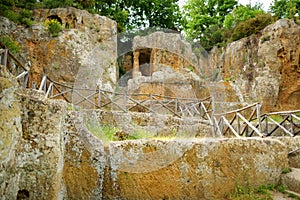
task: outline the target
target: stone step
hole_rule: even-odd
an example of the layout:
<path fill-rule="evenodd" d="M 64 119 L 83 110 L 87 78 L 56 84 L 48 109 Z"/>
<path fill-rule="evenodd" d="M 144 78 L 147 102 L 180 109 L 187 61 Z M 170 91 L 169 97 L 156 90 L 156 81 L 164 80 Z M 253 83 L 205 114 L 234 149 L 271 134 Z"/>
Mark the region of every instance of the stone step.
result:
<path fill-rule="evenodd" d="M 288 191 L 289 190 L 300 195 L 300 168 L 290 168 L 293 170 L 289 173 L 285 174 L 284 173 L 281 177 L 282 184 L 286 185 L 288 187 Z"/>

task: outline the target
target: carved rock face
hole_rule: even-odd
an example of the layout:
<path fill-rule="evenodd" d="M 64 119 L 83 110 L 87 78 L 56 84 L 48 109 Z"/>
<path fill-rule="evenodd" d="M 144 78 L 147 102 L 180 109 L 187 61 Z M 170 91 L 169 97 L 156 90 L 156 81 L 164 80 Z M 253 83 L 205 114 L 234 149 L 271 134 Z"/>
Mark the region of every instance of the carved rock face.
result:
<path fill-rule="evenodd" d="M 21 56 L 18 56 L 22 63 L 30 68 L 30 74 L 28 86 L 36 85 L 38 88 L 44 74 L 47 75 L 51 80 L 71 85 L 95 89 L 97 82 L 101 82 L 103 87 L 110 88 L 114 88 L 117 80 L 116 61 L 117 42 L 116 39 L 116 22 L 108 18 L 73 8 L 48 9 L 34 10 L 33 15 L 36 23 L 30 28 L 25 28 L 21 26 L 15 26 L 13 22 L 8 23 L 6 19 L 0 18 L 0 26 L 4 26 L 0 33 L 10 35 L 21 44 L 22 48 Z M 52 37 L 44 23 L 50 19 L 55 19 L 60 23 L 63 29 L 57 37 Z M 65 97 L 71 102 L 71 96 L 68 92 Z M 66 88 L 58 88 L 63 91 Z M 55 89 L 54 93 L 59 93 Z"/>
<path fill-rule="evenodd" d="M 221 79 L 231 81 L 240 91 L 245 101 L 257 101 L 262 102 L 264 111 L 299 109 L 300 95 L 300 28 L 293 20 L 280 20 L 275 23 L 268 26 L 258 34 L 240 40 L 229 44 L 223 49 L 221 53 L 215 48 L 211 53 L 211 64 L 219 69 Z"/>

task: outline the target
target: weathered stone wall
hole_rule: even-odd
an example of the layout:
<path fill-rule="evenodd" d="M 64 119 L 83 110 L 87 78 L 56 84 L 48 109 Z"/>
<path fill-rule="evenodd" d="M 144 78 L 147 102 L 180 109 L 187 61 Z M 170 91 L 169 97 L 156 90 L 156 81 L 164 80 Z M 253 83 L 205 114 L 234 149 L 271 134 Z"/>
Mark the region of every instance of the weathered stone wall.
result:
<path fill-rule="evenodd" d="M 288 151 L 299 147 L 299 138 L 279 138 L 283 143 L 276 139 L 247 138 L 239 139 L 215 139 L 211 138 L 193 139 L 178 138 L 170 141 L 154 140 L 141 140 L 117 142 L 111 142 L 106 146 L 87 130 L 86 121 L 91 113 L 87 112 L 67 112 L 68 108 L 67 104 L 60 100 L 50 100 L 44 98 L 44 94 L 33 90 L 16 90 L 17 82 L 1 67 L 0 86 L 0 108 L 6 116 L 1 115 L 1 133 L 0 142 L 6 145 L 4 149 L 1 144 L 0 192 L 2 200 L 19 199 L 116 199 L 183 199 L 187 197 L 191 199 L 225 199 L 227 194 L 233 192 L 236 186 L 245 186 L 249 184 L 254 187 L 270 183 L 277 184 L 282 170 L 288 167 Z M 96 119 L 102 122 L 130 124 L 136 122 L 138 126 L 152 128 L 157 123 L 161 127 L 171 127 L 184 124 L 192 127 L 193 122 L 182 122 L 178 119 L 137 113 L 125 116 L 100 112 L 94 114 Z M 194 130 L 188 130 L 189 134 Z"/>
<path fill-rule="evenodd" d="M 300 168 L 300 136 L 297 136 L 292 138 L 290 137 L 274 137 L 279 140 L 285 145 L 288 150 L 289 154 L 288 156 L 289 160 L 289 166 L 292 167 L 296 168 Z"/>
<path fill-rule="evenodd" d="M 84 117 L 83 113 L 75 112 L 70 112 L 66 119 L 66 129 L 64 133 L 64 157 L 63 180 L 65 185 L 66 193 L 66 197 L 73 199 L 102 199 L 103 182 L 104 176 L 104 171 L 106 164 L 106 156 L 104 150 L 104 146 L 102 142 L 94 136 L 90 134 L 85 125 Z"/>
<path fill-rule="evenodd" d="M 283 168 L 288 167 L 287 150 L 278 140 L 253 138 L 250 139 L 203 139 L 183 141 L 156 141 L 150 140 L 118 142 L 110 143 L 109 148 L 109 172 L 107 172 L 103 194 L 105 198 L 136 199 L 226 199 L 226 194 L 233 192 L 236 186 L 245 186 L 250 185 L 254 187 L 271 183 L 277 184 Z"/>
<path fill-rule="evenodd" d="M 16 160 L 17 162 L 15 150 L 18 146 L 18 142 L 20 137 L 22 133 L 20 104 L 18 102 L 18 95 L 16 95 L 16 91 L 18 88 L 18 84 L 12 75 L 6 71 L 4 66 L 0 65 L 0 199 L 3 199 L 3 197 L 7 197 L 7 199 L 16 199 L 16 192 L 18 189 L 17 184 L 14 183 L 18 181 L 18 178 L 16 168 Z"/>
<path fill-rule="evenodd" d="M 18 181 L 13 184 L 18 184 L 19 192 L 19 196 L 23 192 L 27 191 L 30 199 L 61 199 L 64 195 L 64 189 L 62 181 L 62 175 L 64 155 L 63 140 L 64 121 L 66 114 L 66 105 L 65 101 L 49 100 L 44 99 L 44 94 L 39 94 L 38 92 L 27 90 L 23 90 L 21 96 L 22 137 L 21 137 L 16 151 L 17 157 L 17 167 Z"/>
<path fill-rule="evenodd" d="M 263 110 L 267 112 L 281 110 L 299 109 L 300 93 L 300 49 L 300 30 L 299 25 L 292 20 L 286 20 L 282 19 L 268 26 L 259 33 L 242 39 L 229 44 L 224 48 L 220 49 L 214 48 L 210 55 L 210 63 L 214 68 L 215 75 L 219 74 L 219 78 L 229 82 L 236 94 L 242 102 L 254 102 L 258 101 L 263 103 Z"/>
<path fill-rule="evenodd" d="M 180 34 L 170 33 L 166 33 L 158 31 L 146 36 L 136 36 L 133 40 L 133 56 L 131 57 L 132 61 L 132 77 L 127 74 L 120 79 L 120 84 L 128 86 L 126 90 L 130 93 L 135 93 L 158 94 L 166 96 L 177 97 L 196 98 L 194 97 L 203 98 L 209 96 L 207 90 L 203 92 L 204 82 L 198 77 L 201 73 L 199 69 L 198 60 L 196 56 L 193 52 L 190 44 L 181 38 Z M 123 83 L 128 81 L 128 85 Z M 124 58 L 128 58 L 125 55 Z"/>
<path fill-rule="evenodd" d="M 23 90 L 18 88 L 18 84 L 15 79 L 6 71 L 4 67 L 1 67 L 0 77 L 1 81 L 1 118 L 0 123 L 1 136 L 0 140 L 1 146 L 1 155 L 0 160 L 1 164 L 0 173 L 0 193 L 1 199 L 17 199 L 21 198 L 38 199 L 61 199 L 63 195 L 62 173 L 64 156 L 62 135 L 63 131 L 63 127 L 66 111 L 66 103 L 62 101 L 46 100 L 42 94 L 32 90 Z"/>

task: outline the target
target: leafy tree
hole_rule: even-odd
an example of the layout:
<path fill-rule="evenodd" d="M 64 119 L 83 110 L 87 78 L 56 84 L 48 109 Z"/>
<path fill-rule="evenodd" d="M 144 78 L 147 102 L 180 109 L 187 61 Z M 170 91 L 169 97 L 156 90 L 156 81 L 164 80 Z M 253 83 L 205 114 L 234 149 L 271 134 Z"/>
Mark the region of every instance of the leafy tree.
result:
<path fill-rule="evenodd" d="M 195 39 L 205 39 L 205 30 L 213 26 L 213 27 L 217 26 L 222 27 L 222 25 L 226 15 L 230 13 L 237 5 L 237 0 L 188 0 L 187 4 L 183 7 L 184 27 L 185 32 L 188 37 Z"/>
<path fill-rule="evenodd" d="M 7 16 L 15 21 L 19 20 L 12 7 L 27 8 L 25 9 L 40 8 L 48 8 L 67 7 L 72 6 L 81 9 L 85 9 L 93 13 L 97 13 L 111 18 L 118 22 L 118 30 L 121 32 L 128 30 L 157 26 L 157 27 L 177 29 L 180 28 L 181 16 L 178 4 L 177 5 L 178 0 L 39 0 L 41 1 L 33 0 L 3 0 L 0 4 L 0 15 Z M 28 19 L 24 20 L 29 22 Z"/>
<path fill-rule="evenodd" d="M 223 21 L 223 26 L 228 29 L 233 27 L 239 24 L 240 22 L 245 21 L 251 18 L 254 18 L 256 15 L 265 13 L 262 9 L 260 4 L 258 4 L 253 7 L 250 6 L 252 5 L 247 5 L 245 6 L 241 5 L 237 7 L 230 13 L 226 16 L 224 22 Z"/>
<path fill-rule="evenodd" d="M 102 15 L 108 16 L 118 22 L 118 28 L 119 32 L 123 32 L 125 30 L 134 30 L 142 28 L 154 27 L 155 26 L 165 28 L 176 29 L 180 28 L 181 16 L 178 4 L 177 5 L 178 0 L 96 0 L 95 7 L 98 12 Z"/>
<path fill-rule="evenodd" d="M 120 32 L 124 32 L 126 29 L 126 25 L 128 24 L 129 20 L 129 10 L 127 6 L 126 5 L 126 1 L 120 0 L 95 0 L 95 11 L 101 15 L 106 16 L 118 22 L 118 31 Z"/>
<path fill-rule="evenodd" d="M 173 29 L 180 29 L 181 15 L 180 10 L 178 4 L 178 0 L 134 0 L 130 1 L 128 0 L 127 5 L 130 11 L 128 28 L 131 29 L 143 28 L 152 27 L 157 27 Z"/>
<path fill-rule="evenodd" d="M 271 13 L 275 14 L 278 18 L 289 18 L 300 17 L 300 1 L 298 0 L 273 0 L 273 1 L 270 8 Z"/>
<path fill-rule="evenodd" d="M 225 38 L 225 31 L 223 28 L 223 23 L 227 15 L 232 12 L 232 11 L 237 5 L 237 0 L 188 0 L 187 4 L 183 7 L 184 11 L 183 15 L 184 23 L 183 22 L 185 32 L 189 40 L 198 41 L 206 50 L 210 50 L 214 46 L 219 44 L 223 45 Z"/>

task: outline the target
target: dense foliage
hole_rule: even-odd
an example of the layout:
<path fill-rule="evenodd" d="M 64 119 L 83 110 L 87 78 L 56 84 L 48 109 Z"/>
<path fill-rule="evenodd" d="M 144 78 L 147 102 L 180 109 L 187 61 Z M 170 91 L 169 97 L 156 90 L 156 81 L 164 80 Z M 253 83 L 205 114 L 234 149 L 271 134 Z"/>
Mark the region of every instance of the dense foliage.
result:
<path fill-rule="evenodd" d="M 215 46 L 222 46 L 229 42 L 237 40 L 254 34 L 261 30 L 266 26 L 274 22 L 273 17 L 262 10 L 259 4 L 252 7 L 249 5 L 246 6 L 240 5 L 234 0 L 189 0 L 187 5 L 184 8 L 184 18 L 186 23 L 184 25 L 185 32 L 190 39 L 197 42 L 207 50 L 209 50 Z M 203 5 L 202 7 L 198 7 L 195 5 Z M 209 11 L 213 8 L 213 12 Z"/>
<path fill-rule="evenodd" d="M 207 51 L 216 46 L 222 46 L 229 42 L 234 41 L 258 32 L 278 18 L 284 18 L 299 19 L 300 11 L 300 0 L 273 0 L 268 14 L 262 9 L 261 5 L 249 6 L 238 5 L 238 0 L 187 0 L 181 12 L 177 2 L 180 0 L 39 0 L 2 0 L 0 4 L 0 15 L 4 16 L 15 22 L 29 26 L 33 25 L 32 9 L 38 8 L 75 7 L 81 9 L 85 9 L 91 12 L 110 17 L 118 22 L 118 32 L 128 32 L 135 35 L 138 30 L 156 27 L 170 29 L 177 31 L 183 30 L 188 40 L 193 41 L 193 43 L 203 46 Z M 49 30 L 53 31 L 60 29 L 55 23 L 50 25 Z"/>
<path fill-rule="evenodd" d="M 300 14 L 300 1 L 298 0 L 273 0 L 271 7 L 271 12 L 275 14 L 278 18 L 299 18 Z"/>
<path fill-rule="evenodd" d="M 235 8 L 237 4 L 237 0 L 188 0 L 187 4 L 185 5 L 183 9 L 184 20 L 185 24 L 184 25 L 185 31 L 188 37 L 195 39 L 202 39 L 204 34 L 207 29 L 211 29 L 212 25 L 214 30 L 216 26 L 222 26 L 224 20 L 227 15 Z"/>
<path fill-rule="evenodd" d="M 178 4 L 178 0 L 43 0 L 39 2 L 35 0 L 5 0 L 0 2 L 0 15 L 5 16 L 14 21 L 23 23 L 25 23 L 19 20 L 25 17 L 19 18 L 18 13 L 14 12 L 17 8 L 30 9 L 41 8 L 74 7 L 81 9 L 85 9 L 91 12 L 110 17 L 118 22 L 118 29 L 120 33 L 126 30 L 132 30 L 150 27 L 159 27 L 173 29 L 179 29 L 181 24 L 181 16 Z"/>

